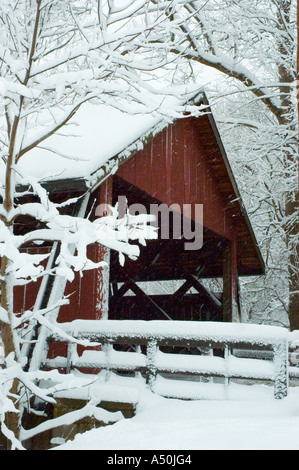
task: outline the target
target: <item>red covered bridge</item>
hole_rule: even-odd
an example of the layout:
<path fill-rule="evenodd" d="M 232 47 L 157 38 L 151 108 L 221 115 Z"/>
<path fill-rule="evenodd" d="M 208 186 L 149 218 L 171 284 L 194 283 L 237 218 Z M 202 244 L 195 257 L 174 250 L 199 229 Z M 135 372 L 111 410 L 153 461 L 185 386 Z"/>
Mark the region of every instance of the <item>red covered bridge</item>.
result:
<path fill-rule="evenodd" d="M 184 237 L 179 239 L 172 236 L 167 240 L 162 238 L 160 229 L 158 240 L 149 241 L 146 247 L 142 247 L 140 258 L 136 261 L 127 260 L 124 267 L 120 266 L 117 253 L 98 245 L 90 245 L 90 256 L 95 261 L 106 260 L 109 267 L 87 272 L 81 278 L 78 274 L 73 282 L 59 285 L 59 295 L 69 295 L 70 304 L 60 308 L 58 320 L 64 322 L 79 318 L 90 319 L 153 319 L 239 321 L 241 317 L 238 276 L 263 275 L 265 268 L 261 254 L 212 114 L 208 113 L 198 117 L 186 117 L 167 125 L 155 126 L 139 137 L 127 151 L 112 155 L 107 164 L 109 169 L 118 164 L 118 170 L 108 177 L 104 176 L 102 164 L 95 168 L 91 176 L 96 181 L 86 206 L 81 208 L 81 216 L 95 218 L 95 210 L 99 203 L 115 204 L 119 196 L 126 196 L 129 204 L 142 203 L 148 210 L 152 204 L 185 205 L 203 204 L 203 247 L 197 250 L 186 250 Z M 18 288 L 15 307 L 18 312 L 30 308 L 37 302 L 45 308 L 55 288 L 55 279 L 48 275 L 41 285 L 34 283 L 25 288 Z M 76 177 L 50 181 L 46 184 L 53 200 L 59 201 L 84 194 L 89 188 L 86 178 Z M 163 281 L 179 281 L 175 291 L 165 293 L 157 292 L 156 287 Z M 219 292 L 211 292 L 204 281 L 213 278 L 223 278 L 223 289 Z M 42 252 L 52 250 L 53 255 L 48 262 L 54 262 L 60 247 L 42 246 L 28 249 Z M 202 103 L 209 106 L 205 96 L 201 95 Z M 80 211 L 77 206 L 72 208 L 73 213 Z M 147 282 L 147 290 L 143 290 L 143 282 Z M 194 223 L 194 208 L 190 217 Z"/>

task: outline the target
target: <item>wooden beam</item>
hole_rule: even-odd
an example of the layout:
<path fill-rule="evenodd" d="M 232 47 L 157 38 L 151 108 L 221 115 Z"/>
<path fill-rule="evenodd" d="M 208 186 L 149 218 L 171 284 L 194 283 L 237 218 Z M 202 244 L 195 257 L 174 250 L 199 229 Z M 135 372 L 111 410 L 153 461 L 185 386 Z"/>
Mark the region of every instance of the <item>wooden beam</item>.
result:
<path fill-rule="evenodd" d="M 109 303 L 109 289 L 110 267 L 110 250 L 106 247 L 97 243 L 96 248 L 96 262 L 104 261 L 107 265 L 102 268 L 97 269 L 96 276 L 95 287 L 96 291 L 95 308 L 95 319 L 108 319 Z M 98 202 L 99 204 L 103 204 L 112 205 L 113 181 L 113 177 L 111 176 L 105 180 L 105 182 L 99 187 Z"/>
<path fill-rule="evenodd" d="M 166 297 L 168 297 L 165 303 L 163 304 L 169 306 L 175 303 L 177 303 L 181 301 L 184 296 L 192 286 L 192 284 L 189 279 L 188 281 L 187 281 L 173 294 Z"/>
<path fill-rule="evenodd" d="M 131 284 L 130 289 L 134 292 L 137 297 L 139 297 L 152 306 L 155 310 L 155 311 L 161 315 L 169 320 L 173 320 L 172 319 L 168 314 L 167 312 L 166 312 L 149 296 L 130 278 Z"/>
<path fill-rule="evenodd" d="M 227 242 L 226 246 L 224 247 L 223 258 L 223 318 L 225 322 L 230 322 L 235 321 L 239 318 L 238 297 L 238 275 L 237 252 L 237 241 L 235 235 L 232 240 Z"/>
<path fill-rule="evenodd" d="M 131 288 L 132 283 L 131 281 L 127 281 L 116 291 L 111 299 L 111 300 L 116 301 L 121 299 Z"/>
<path fill-rule="evenodd" d="M 191 285 L 202 295 L 203 295 L 211 305 L 213 309 L 217 312 L 222 313 L 222 304 L 220 300 L 210 292 L 200 283 L 198 279 L 185 268 L 181 268 L 184 272 L 187 280 L 190 281 Z"/>

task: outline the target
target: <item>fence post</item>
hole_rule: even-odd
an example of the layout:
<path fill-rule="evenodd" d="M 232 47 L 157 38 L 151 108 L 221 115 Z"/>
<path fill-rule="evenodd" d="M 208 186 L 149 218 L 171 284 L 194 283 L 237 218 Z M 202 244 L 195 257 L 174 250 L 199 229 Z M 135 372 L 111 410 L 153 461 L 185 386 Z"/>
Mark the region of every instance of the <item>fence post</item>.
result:
<path fill-rule="evenodd" d="M 157 371 L 155 364 L 155 361 L 158 348 L 156 340 L 151 340 L 148 342 L 147 349 L 147 375 L 146 379 L 147 383 L 152 391 L 154 391 L 154 387 L 156 379 Z"/>
<path fill-rule="evenodd" d="M 66 369 L 67 374 L 70 374 L 73 368 L 73 364 L 75 359 L 75 355 L 77 354 L 77 344 L 73 342 L 68 342 L 67 351 L 67 371 Z"/>
<path fill-rule="evenodd" d="M 278 343 L 273 347 L 274 353 L 274 372 L 275 376 L 274 380 L 274 394 L 276 399 L 282 399 L 288 395 L 289 378 L 288 367 L 288 341 L 285 340 L 280 343 Z"/>
<path fill-rule="evenodd" d="M 105 343 L 107 344 L 103 344 L 102 347 L 103 353 L 104 351 L 106 355 L 105 380 L 106 381 L 108 382 L 111 377 L 111 354 L 113 353 L 114 347 L 113 349 L 113 344 L 109 343 Z"/>
<path fill-rule="evenodd" d="M 229 361 L 231 354 L 230 348 L 228 344 L 227 346 L 226 344 L 224 352 L 224 357 L 226 365 L 226 373 L 224 385 L 225 391 L 228 392 L 228 390 L 230 383 L 230 378 L 229 365 Z"/>
<path fill-rule="evenodd" d="M 142 354 L 142 350 L 140 345 L 137 345 L 136 348 L 136 354 Z M 142 379 L 142 376 L 141 372 L 135 372 L 135 378 Z"/>

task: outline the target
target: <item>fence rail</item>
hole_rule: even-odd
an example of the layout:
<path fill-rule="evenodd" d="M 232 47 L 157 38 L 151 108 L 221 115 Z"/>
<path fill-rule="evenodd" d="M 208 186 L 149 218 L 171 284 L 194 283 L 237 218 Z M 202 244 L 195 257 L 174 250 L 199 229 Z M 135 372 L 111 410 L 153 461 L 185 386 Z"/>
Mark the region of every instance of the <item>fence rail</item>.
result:
<path fill-rule="evenodd" d="M 156 392 L 156 379 L 159 374 L 169 374 L 174 377 L 183 375 L 197 377 L 220 377 L 226 380 L 235 379 L 261 380 L 274 383 L 274 397 L 278 399 L 287 396 L 289 375 L 288 366 L 288 353 L 289 343 L 287 330 L 277 327 L 224 323 L 206 322 L 200 323 L 180 321 L 167 322 L 163 321 L 120 321 L 122 320 L 92 321 L 77 320 L 71 323 L 60 325 L 66 339 L 52 336 L 52 341 L 68 341 L 68 356 L 49 359 L 42 366 L 49 368 L 55 367 L 66 368 L 69 373 L 74 369 L 93 369 L 106 370 L 108 375 L 111 371 L 138 373 L 144 374 L 152 391 Z M 236 357 L 234 351 L 240 349 L 248 351 L 266 351 L 270 355 L 268 360 Z M 88 340 L 101 345 L 101 350 L 85 350 L 81 356 L 77 352 L 77 343 L 70 339 L 74 337 L 79 343 Z M 134 345 L 134 352 L 120 351 L 115 349 L 116 345 Z M 176 347 L 184 347 L 189 354 L 174 353 Z M 206 355 L 191 354 L 194 349 L 206 351 Z"/>
<path fill-rule="evenodd" d="M 289 378 L 294 380 L 298 380 L 299 378 L 299 331 L 293 331 L 289 336 L 289 361 L 290 365 L 289 370 Z"/>

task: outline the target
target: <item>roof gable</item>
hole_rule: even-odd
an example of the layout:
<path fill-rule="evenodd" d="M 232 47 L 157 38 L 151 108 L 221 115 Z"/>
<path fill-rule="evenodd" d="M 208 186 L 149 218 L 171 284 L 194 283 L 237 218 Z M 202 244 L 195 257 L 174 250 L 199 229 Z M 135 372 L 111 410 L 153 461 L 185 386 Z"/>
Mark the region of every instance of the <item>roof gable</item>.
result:
<path fill-rule="evenodd" d="M 231 239 L 236 235 L 238 242 L 238 254 L 239 272 L 244 275 L 263 274 L 265 270 L 264 262 L 253 230 L 234 177 L 214 119 L 211 113 L 198 117 L 190 117 L 176 122 L 159 133 L 143 149 L 136 153 L 120 167 L 116 174 L 129 183 L 132 188 L 138 188 L 157 200 L 161 203 L 182 205 L 187 204 L 204 204 L 204 228 L 223 238 Z"/>
<path fill-rule="evenodd" d="M 93 190 L 98 186 L 112 173 L 116 173 L 117 169 L 145 147 L 167 128 L 171 125 L 169 120 L 162 119 L 160 115 L 140 115 L 130 116 L 111 108 L 86 105 L 76 117 L 81 130 L 82 138 L 72 136 L 73 125 L 67 132 L 70 136 L 61 135 L 50 138 L 48 147 L 31 151 L 29 155 L 22 158 L 22 164 L 26 165 L 26 158 L 30 158 L 33 176 L 37 176 L 50 192 L 67 192 Z M 250 274 L 262 274 L 265 270 L 264 262 L 253 230 L 245 208 L 216 124 L 210 109 L 206 94 L 196 91 L 187 103 L 201 105 L 206 111 L 205 115 L 197 118 L 185 115 L 185 119 L 192 120 L 196 125 L 199 139 L 206 150 L 206 159 L 217 183 L 217 187 L 226 202 L 226 207 L 233 212 L 238 221 L 237 225 L 239 244 L 239 258 L 244 267 L 243 272 Z M 49 177 L 44 173 L 39 173 L 39 161 L 43 161 L 42 167 L 47 169 Z M 58 148 L 61 155 L 54 158 L 53 150 Z M 78 153 L 77 161 L 67 157 Z"/>

